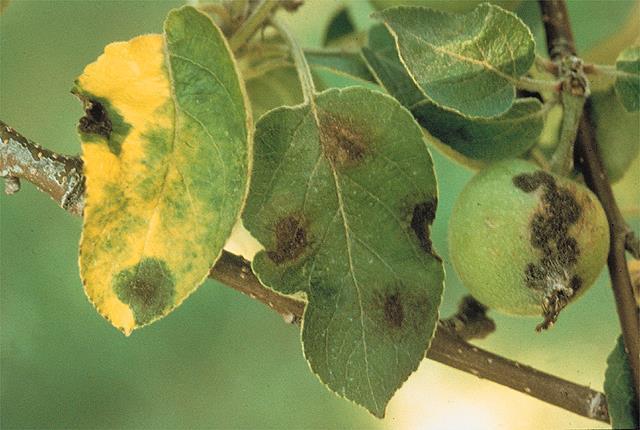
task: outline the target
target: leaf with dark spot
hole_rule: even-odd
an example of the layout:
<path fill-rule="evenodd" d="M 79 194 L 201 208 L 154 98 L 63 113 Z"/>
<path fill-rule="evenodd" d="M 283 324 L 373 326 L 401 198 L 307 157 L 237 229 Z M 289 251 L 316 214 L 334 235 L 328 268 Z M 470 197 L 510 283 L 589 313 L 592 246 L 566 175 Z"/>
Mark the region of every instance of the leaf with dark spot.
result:
<path fill-rule="evenodd" d="M 149 34 L 109 45 L 95 62 L 88 65 L 76 81 L 74 92 L 85 103 L 85 116 L 79 124 L 87 191 L 80 251 L 80 272 L 87 295 L 100 313 L 116 327 L 127 334 L 168 314 L 202 284 L 219 255 L 240 214 L 247 188 L 252 124 L 246 109 L 243 86 L 224 36 L 208 16 L 190 6 L 171 11 L 165 22 L 163 34 Z"/>
<path fill-rule="evenodd" d="M 414 207 L 411 223 L 411 227 L 413 230 L 420 243 L 421 248 L 427 253 L 431 253 L 432 249 L 432 243 L 430 237 L 430 227 L 435 218 L 437 203 L 435 199 L 430 201 L 419 203 Z"/>
<path fill-rule="evenodd" d="M 173 304 L 175 293 L 175 279 L 164 261 L 153 258 L 145 258 L 136 265 L 122 271 L 114 277 L 113 289 L 120 300 L 131 307 L 137 325 L 144 325 L 161 316 L 164 311 Z"/>
<path fill-rule="evenodd" d="M 253 270 L 264 284 L 284 294 L 305 293 L 308 299 L 302 333 L 304 352 L 313 370 L 329 388 L 365 407 L 375 415 L 381 417 L 391 396 L 415 369 L 423 358 L 436 324 L 444 277 L 442 263 L 431 248 L 429 229 L 436 212 L 437 189 L 432 162 L 420 129 L 411 116 L 397 101 L 383 94 L 361 88 L 330 90 L 314 95 L 313 103 L 273 110 L 262 117 L 256 128 L 256 150 L 250 192 L 243 218 L 244 225 L 266 248 L 253 259 Z"/>

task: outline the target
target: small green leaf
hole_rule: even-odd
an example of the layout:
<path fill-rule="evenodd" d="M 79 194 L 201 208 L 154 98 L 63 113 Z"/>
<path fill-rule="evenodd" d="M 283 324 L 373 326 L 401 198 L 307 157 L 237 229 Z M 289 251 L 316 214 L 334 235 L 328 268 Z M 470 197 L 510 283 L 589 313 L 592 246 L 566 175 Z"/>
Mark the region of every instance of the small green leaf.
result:
<path fill-rule="evenodd" d="M 535 44 L 529 29 L 517 16 L 494 5 L 484 3 L 471 12 L 461 15 L 455 15 L 419 7 L 399 7 L 378 12 L 374 15 L 383 20 L 396 38 L 400 56 L 410 75 L 427 98 L 438 106 L 471 117 L 492 117 L 506 112 L 511 106 L 515 98 L 515 83 L 533 65 Z"/>
<path fill-rule="evenodd" d="M 635 112 L 640 110 L 640 46 L 634 46 L 623 51 L 619 56 L 616 62 L 616 68 L 619 74 L 616 79 L 615 86 L 616 93 L 626 110 L 630 112 Z"/>
<path fill-rule="evenodd" d="M 421 6 L 444 11 L 457 13 L 470 11 L 479 5 L 484 0 L 370 0 L 370 3 L 378 10 L 386 9 L 391 7 L 402 6 Z M 522 0 L 494 0 L 490 3 L 496 4 L 506 9 L 515 10 Z"/>
<path fill-rule="evenodd" d="M 389 399 L 421 362 L 434 332 L 443 286 L 443 264 L 432 249 L 428 231 L 434 218 L 437 201 L 437 188 L 432 162 L 420 129 L 411 116 L 397 101 L 379 92 L 357 87 L 343 90 L 332 89 L 313 96 L 312 102 L 297 107 L 276 109 L 263 116 L 256 126 L 256 149 L 250 193 L 243 219 L 245 226 L 266 248 L 253 259 L 253 270 L 264 284 L 284 294 L 304 293 L 308 302 L 303 319 L 302 338 L 305 355 L 312 369 L 331 390 L 363 406 L 376 416 L 382 417 Z"/>
<path fill-rule="evenodd" d="M 346 52 L 334 50 L 305 50 L 305 56 L 309 64 L 314 71 L 319 71 L 326 70 L 332 73 L 367 82 L 375 82 L 375 80 L 361 56 L 357 53 Z"/>
<path fill-rule="evenodd" d="M 84 101 L 86 114 L 79 124 L 86 181 L 86 202 L 80 252 L 80 272 L 87 295 L 102 315 L 127 335 L 133 330 L 167 315 L 202 283 L 219 255 L 241 211 L 247 186 L 251 140 L 251 119 L 246 110 L 244 92 L 233 57 L 223 35 L 210 18 L 190 6 L 170 11 L 164 25 L 164 34 L 151 34 L 108 45 L 97 61 L 87 66 L 76 82 L 74 92 Z"/>
<path fill-rule="evenodd" d="M 541 103 L 535 99 L 518 99 L 506 114 L 495 117 L 471 119 L 440 108 L 424 97 L 406 72 L 398 56 L 394 40 L 385 27 L 380 25 L 370 29 L 368 46 L 363 48 L 363 55 L 380 83 L 392 95 L 411 110 L 418 123 L 428 131 L 431 135 L 464 157 L 453 156 L 458 160 L 473 167 L 478 167 L 478 162 L 490 162 L 520 156 L 536 143 L 544 127 L 544 113 Z"/>
<path fill-rule="evenodd" d="M 635 429 L 639 427 L 639 413 L 638 404 L 633 384 L 633 377 L 632 372 L 624 346 L 622 336 L 619 336 L 615 347 L 607 359 L 607 368 L 605 374 L 604 390 L 607 398 L 608 409 L 612 424 L 613 429 Z"/>
<path fill-rule="evenodd" d="M 591 97 L 591 115 L 595 125 L 596 140 L 600 157 L 611 181 L 616 182 L 623 177 L 640 151 L 640 112 L 627 112 L 622 105 L 620 99 L 616 97 L 613 88 L 603 92 L 594 92 Z"/>
<path fill-rule="evenodd" d="M 345 37 L 353 34 L 356 30 L 348 8 L 343 6 L 333 15 L 326 30 L 323 43 L 323 46 L 329 46 L 334 43 L 338 42 Z"/>

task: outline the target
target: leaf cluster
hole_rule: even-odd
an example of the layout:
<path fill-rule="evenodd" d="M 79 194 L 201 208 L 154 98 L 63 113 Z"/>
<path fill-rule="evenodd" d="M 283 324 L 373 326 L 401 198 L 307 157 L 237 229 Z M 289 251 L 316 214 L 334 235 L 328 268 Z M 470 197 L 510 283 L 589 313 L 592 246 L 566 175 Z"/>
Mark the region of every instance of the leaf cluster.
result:
<path fill-rule="evenodd" d="M 389 399 L 421 362 L 435 331 L 444 282 L 443 262 L 431 245 L 430 228 L 437 213 L 438 189 L 430 153 L 431 147 L 474 169 L 502 159 L 529 158 L 543 164 L 560 138 L 550 113 L 560 102 L 558 78 L 537 67 L 535 40 L 529 28 L 515 13 L 493 4 L 467 4 L 461 14 L 423 7 L 386 7 L 388 2 L 372 2 L 379 7 L 367 29 L 358 29 L 346 8 L 340 9 L 327 27 L 323 49 L 302 50 L 282 31 L 255 38 L 233 52 L 215 20 L 191 6 L 170 12 L 161 35 L 148 35 L 106 46 L 104 54 L 86 68 L 73 89 L 86 109 L 79 127 L 88 186 L 79 266 L 87 294 L 100 313 L 126 334 L 169 313 L 203 282 L 239 220 L 264 248 L 253 259 L 252 268 L 263 284 L 281 294 L 302 296 L 307 303 L 302 325 L 303 350 L 313 372 L 332 390 L 382 418 Z M 621 177 L 638 151 L 638 135 L 620 122 L 637 119 L 640 73 L 638 47 L 623 50 L 615 65 L 615 82 L 592 97 L 607 168 L 614 179 Z M 614 143 L 629 149 L 622 161 L 605 154 Z"/>

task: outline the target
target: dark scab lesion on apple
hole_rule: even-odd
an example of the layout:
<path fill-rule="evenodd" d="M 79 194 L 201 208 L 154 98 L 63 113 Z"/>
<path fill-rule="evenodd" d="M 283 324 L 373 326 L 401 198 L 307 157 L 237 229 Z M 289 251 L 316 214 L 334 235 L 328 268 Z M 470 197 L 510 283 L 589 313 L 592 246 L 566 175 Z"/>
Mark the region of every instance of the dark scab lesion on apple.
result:
<path fill-rule="evenodd" d="M 274 263 L 279 264 L 294 260 L 301 256 L 310 244 L 309 235 L 304 217 L 300 214 L 291 214 L 281 218 L 276 222 L 274 230 L 275 236 L 275 249 L 267 250 L 267 255 Z"/>
<path fill-rule="evenodd" d="M 123 270 L 116 275 L 113 280 L 113 289 L 119 299 L 130 307 L 137 325 L 143 325 L 153 321 L 164 314 L 175 302 L 175 279 L 166 262 L 160 259 L 147 257 L 142 259 L 139 263 Z"/>
<path fill-rule="evenodd" d="M 542 294 L 542 305 L 544 321 L 536 327 L 538 331 L 550 328 L 556 321 L 560 312 L 570 301 L 582 284 L 582 279 L 576 275 L 570 276 L 578 260 L 581 251 L 576 239 L 569 234 L 569 229 L 581 219 L 582 209 L 573 191 L 567 187 L 559 186 L 553 176 L 543 171 L 537 171 L 530 174 L 524 173 L 512 178 L 514 185 L 526 193 L 530 193 L 542 187 L 541 206 L 532 216 L 529 227 L 531 246 L 540 251 L 540 258 L 534 262 L 530 262 L 525 266 L 524 273 L 525 284 L 530 288 Z"/>

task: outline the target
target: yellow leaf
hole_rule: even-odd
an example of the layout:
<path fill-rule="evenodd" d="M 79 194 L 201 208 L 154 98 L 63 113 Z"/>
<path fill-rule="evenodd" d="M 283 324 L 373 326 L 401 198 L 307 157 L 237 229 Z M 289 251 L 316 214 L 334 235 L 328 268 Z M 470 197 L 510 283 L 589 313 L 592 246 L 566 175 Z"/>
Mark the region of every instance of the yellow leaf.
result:
<path fill-rule="evenodd" d="M 109 44 L 96 62 L 88 65 L 76 82 L 75 92 L 84 103 L 86 113 L 79 123 L 86 180 L 86 202 L 80 252 L 80 270 L 86 293 L 101 314 L 127 335 L 134 329 L 163 317 L 178 305 L 203 282 L 229 236 L 243 206 L 247 187 L 251 147 L 251 119 L 245 108 L 246 98 L 232 55 L 222 34 L 209 18 L 189 6 L 170 12 L 165 23 L 164 35 L 141 35 L 129 41 Z"/>

